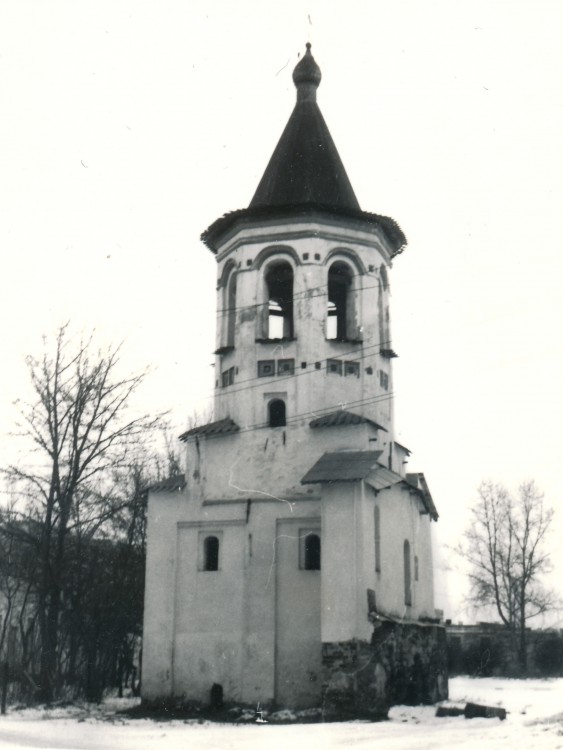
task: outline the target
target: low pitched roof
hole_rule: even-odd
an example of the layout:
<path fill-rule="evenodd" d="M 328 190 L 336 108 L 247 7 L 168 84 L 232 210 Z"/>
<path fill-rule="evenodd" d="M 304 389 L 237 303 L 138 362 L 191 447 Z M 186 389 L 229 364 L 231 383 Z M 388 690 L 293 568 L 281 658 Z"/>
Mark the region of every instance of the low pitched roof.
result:
<path fill-rule="evenodd" d="M 212 435 L 217 436 L 237 432 L 240 428 L 231 418 L 227 417 L 207 424 L 193 428 L 180 435 L 179 439 L 185 442 L 191 437 L 198 436 L 208 436 Z"/>
<path fill-rule="evenodd" d="M 302 484 L 328 483 L 335 482 L 348 482 L 364 480 L 377 491 L 388 489 L 393 486 L 400 485 L 419 496 L 427 512 L 434 521 L 438 520 L 438 513 L 423 473 L 409 473 L 404 477 L 379 463 L 383 451 L 339 451 L 325 453 L 301 479 Z"/>
<path fill-rule="evenodd" d="M 365 423 L 371 424 L 377 429 L 388 430 L 374 421 L 365 417 L 346 410 L 338 410 L 319 417 L 312 420 L 309 424 L 310 428 L 340 426 L 355 425 Z"/>
<path fill-rule="evenodd" d="M 309 484 L 342 481 L 355 481 L 364 479 L 378 464 L 378 460 L 382 454 L 382 451 L 340 451 L 338 452 L 327 452 L 320 458 L 301 480 L 301 484 Z"/>
<path fill-rule="evenodd" d="M 170 492 L 182 490 L 186 486 L 185 474 L 179 474 L 156 483 L 152 485 L 147 489 L 151 492 Z"/>
<path fill-rule="evenodd" d="M 424 504 L 429 514 L 433 520 L 437 521 L 439 516 L 427 483 L 423 473 L 407 473 L 406 478 L 407 483 L 417 489 L 421 495 Z"/>

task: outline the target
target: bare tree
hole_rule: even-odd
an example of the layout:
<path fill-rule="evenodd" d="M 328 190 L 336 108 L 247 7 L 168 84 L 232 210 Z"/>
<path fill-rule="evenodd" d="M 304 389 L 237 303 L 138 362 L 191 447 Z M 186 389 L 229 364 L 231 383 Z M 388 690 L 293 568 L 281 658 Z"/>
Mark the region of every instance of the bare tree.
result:
<path fill-rule="evenodd" d="M 501 485 L 483 481 L 479 488 L 477 501 L 471 510 L 472 521 L 464 536 L 464 541 L 458 550 L 469 564 L 472 602 L 478 606 L 493 605 L 502 621 L 509 631 L 522 671 L 527 670 L 526 639 L 526 628 L 529 620 L 550 610 L 555 604 L 555 596 L 542 585 L 542 575 L 549 570 L 549 556 L 544 545 L 554 510 L 544 508 L 543 495 L 531 480 L 520 485 L 515 498 Z"/>
<path fill-rule="evenodd" d="M 34 397 L 27 403 L 20 403 L 22 434 L 31 440 L 34 447 L 32 469 L 13 465 L 5 471 L 25 502 L 25 523 L 16 527 L 19 538 L 35 548 L 40 573 L 36 582 L 36 596 L 41 647 L 39 684 L 41 699 L 48 701 L 54 697 L 57 685 L 57 661 L 60 647 L 59 636 L 69 535 L 85 534 L 87 528 L 91 537 L 115 514 L 121 496 L 112 490 L 116 472 L 130 465 L 140 441 L 157 421 L 146 416 L 131 417 L 129 413 L 131 398 L 142 382 L 145 374 L 126 377 L 119 375 L 119 348 L 110 348 L 106 351 L 95 350 L 92 338 L 73 347 L 65 325 L 58 332 L 51 347 L 46 339 L 41 359 L 27 358 Z"/>

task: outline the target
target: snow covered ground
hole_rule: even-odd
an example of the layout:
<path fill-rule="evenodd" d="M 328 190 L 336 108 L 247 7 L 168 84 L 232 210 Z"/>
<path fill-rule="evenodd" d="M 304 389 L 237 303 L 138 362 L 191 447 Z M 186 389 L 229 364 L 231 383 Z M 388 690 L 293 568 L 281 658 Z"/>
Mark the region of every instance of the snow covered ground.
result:
<path fill-rule="evenodd" d="M 32 709 L 10 712 L 0 719 L 0 748 L 36 750 L 40 748 L 67 750 L 243 750 L 320 750 L 351 747 L 358 750 L 451 750 L 475 750 L 533 749 L 546 750 L 563 749 L 563 679 L 533 680 L 524 681 L 492 678 L 484 679 L 461 677 L 450 680 L 450 704 L 463 705 L 468 701 L 503 707 L 510 713 L 505 721 L 495 719 L 435 718 L 435 707 L 396 707 L 391 710 L 389 721 L 377 723 L 360 721 L 324 724 L 290 725 L 256 724 L 236 725 L 191 721 L 158 721 L 122 717 L 116 711 L 131 705 L 131 701 L 109 701 L 101 707 L 87 706 L 48 710 Z"/>

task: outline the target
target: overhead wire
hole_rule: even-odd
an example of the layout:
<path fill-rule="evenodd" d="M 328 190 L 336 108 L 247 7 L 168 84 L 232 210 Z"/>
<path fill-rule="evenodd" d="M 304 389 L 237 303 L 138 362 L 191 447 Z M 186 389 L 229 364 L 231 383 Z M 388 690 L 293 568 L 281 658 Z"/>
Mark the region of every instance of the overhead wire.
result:
<path fill-rule="evenodd" d="M 343 401 L 324 407 L 321 409 L 311 410 L 290 416 L 286 420 L 286 425 L 290 425 L 308 417 L 313 419 L 323 415 L 326 411 L 327 414 L 344 407 L 357 409 L 363 406 L 368 406 L 372 404 L 392 400 L 395 396 L 394 392 L 392 391 L 387 393 L 356 400 L 343 402 Z M 239 434 L 263 429 L 270 426 L 268 422 L 258 422 L 232 431 L 232 434 Z M 213 434 L 202 435 L 206 440 L 225 437 L 228 433 L 217 433 Z M 199 438 L 198 434 L 194 432 L 193 438 Z"/>
<path fill-rule="evenodd" d="M 331 359 L 340 360 L 344 357 L 353 356 L 353 360 L 348 360 L 348 364 L 373 357 L 382 351 L 391 348 L 391 340 L 367 346 L 361 346 L 361 351 L 354 349 L 337 354 Z M 272 375 L 271 378 L 275 378 L 275 382 L 280 382 L 286 380 L 293 379 L 316 372 L 324 372 L 325 370 L 322 366 L 317 368 L 317 362 L 313 362 L 299 372 L 295 372 L 284 375 Z M 231 395 L 245 391 L 259 386 L 255 385 L 240 388 L 228 386 L 223 387 L 219 386 L 216 396 Z M 238 382 L 239 386 L 248 383 L 254 383 L 257 381 L 264 381 L 268 378 L 261 376 L 255 376 Z M 378 348 L 378 351 L 367 354 L 365 350 Z M 283 347 L 282 342 L 278 345 Z"/>
<path fill-rule="evenodd" d="M 303 298 L 312 298 L 328 296 L 327 284 L 310 287 L 300 292 L 293 293 L 292 300 Z M 265 301 L 246 305 L 218 308 L 215 314 L 217 318 L 245 310 L 264 307 L 268 303 Z M 367 291 L 373 289 L 379 289 L 380 283 L 362 287 L 356 291 Z M 349 279 L 360 278 L 366 274 L 351 274 Z M 312 291 L 325 290 L 318 294 L 311 294 Z M 387 290 L 390 291 L 390 286 L 388 282 L 386 285 Z"/>

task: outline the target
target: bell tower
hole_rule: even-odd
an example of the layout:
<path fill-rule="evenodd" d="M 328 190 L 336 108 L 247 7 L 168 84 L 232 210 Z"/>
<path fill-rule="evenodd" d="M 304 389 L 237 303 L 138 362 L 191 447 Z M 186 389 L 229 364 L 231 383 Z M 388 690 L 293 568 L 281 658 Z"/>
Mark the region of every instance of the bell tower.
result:
<path fill-rule="evenodd" d="M 393 702 L 430 701 L 446 697 L 445 634 L 435 618 L 430 523 L 439 518 L 423 474 L 405 472 L 409 451 L 394 439 L 392 372 L 393 353 L 389 327 L 389 268 L 407 241 L 393 219 L 362 211 L 316 100 L 322 74 L 308 47 L 293 73 L 297 102 L 249 206 L 222 216 L 203 233 L 202 240 L 217 258 L 217 321 L 213 422 L 190 429 L 179 437 L 186 445 L 186 473 L 154 486 L 149 496 L 142 695 L 147 701 L 181 697 L 204 704 L 220 693 L 228 703 L 287 708 L 323 707 L 323 715 L 361 714 L 382 717 Z M 408 678 L 395 684 L 397 674 Z"/>
<path fill-rule="evenodd" d="M 322 73 L 308 48 L 292 74 L 298 100 L 248 208 L 230 213 L 214 223 L 201 237 L 218 258 L 215 420 L 231 419 L 244 430 L 279 426 L 308 435 L 312 415 L 325 418 L 336 412 L 348 412 L 379 425 L 386 434 L 382 442 L 393 465 L 392 350 L 389 328 L 389 296 L 388 269 L 393 257 L 403 250 L 407 240 L 394 220 L 362 211 L 316 100 Z"/>

